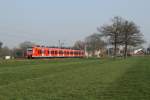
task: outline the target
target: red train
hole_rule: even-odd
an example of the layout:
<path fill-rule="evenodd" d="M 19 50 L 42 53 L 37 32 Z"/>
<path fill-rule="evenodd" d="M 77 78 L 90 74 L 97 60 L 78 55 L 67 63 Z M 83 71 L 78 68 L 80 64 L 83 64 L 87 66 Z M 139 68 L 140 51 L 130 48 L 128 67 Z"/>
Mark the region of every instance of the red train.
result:
<path fill-rule="evenodd" d="M 82 50 L 67 49 L 65 48 L 56 48 L 42 47 L 35 47 L 37 46 L 30 48 L 27 49 L 26 56 L 28 58 L 45 58 L 60 57 L 84 57 L 85 55 L 84 51 Z"/>

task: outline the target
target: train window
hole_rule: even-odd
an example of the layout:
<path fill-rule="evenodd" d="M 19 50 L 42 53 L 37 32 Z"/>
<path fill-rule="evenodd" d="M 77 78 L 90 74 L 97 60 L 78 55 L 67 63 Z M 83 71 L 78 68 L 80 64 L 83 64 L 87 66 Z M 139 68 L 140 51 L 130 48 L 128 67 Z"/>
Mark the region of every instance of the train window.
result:
<path fill-rule="evenodd" d="M 67 54 L 65 50 L 64 53 L 65 54 Z"/>
<path fill-rule="evenodd" d="M 75 53 L 78 55 L 78 52 Z"/>
<path fill-rule="evenodd" d="M 54 54 L 54 51 L 51 51 L 51 54 Z"/>
<path fill-rule="evenodd" d="M 81 53 L 82 52 L 77 53 L 80 55 Z"/>
<path fill-rule="evenodd" d="M 79 52 L 75 52 L 76 56 L 78 53 Z"/>
<path fill-rule="evenodd" d="M 32 50 L 32 48 L 28 48 L 27 51 L 31 52 Z"/>
<path fill-rule="evenodd" d="M 59 54 L 63 54 L 63 51 L 59 51 Z"/>
<path fill-rule="evenodd" d="M 69 54 L 69 51 L 67 51 L 67 54 Z"/>
<path fill-rule="evenodd" d="M 55 50 L 55 54 L 58 54 L 57 50 L 56 52 Z"/>
<path fill-rule="evenodd" d="M 70 52 L 71 55 L 73 55 L 73 52 Z"/>
<path fill-rule="evenodd" d="M 40 50 L 38 50 L 38 54 L 41 54 L 43 52 Z"/>

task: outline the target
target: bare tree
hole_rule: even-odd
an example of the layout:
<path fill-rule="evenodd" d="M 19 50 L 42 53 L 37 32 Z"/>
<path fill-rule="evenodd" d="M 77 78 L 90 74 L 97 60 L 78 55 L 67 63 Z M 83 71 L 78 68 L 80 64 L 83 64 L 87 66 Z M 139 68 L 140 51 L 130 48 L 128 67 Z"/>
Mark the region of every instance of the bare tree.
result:
<path fill-rule="evenodd" d="M 21 57 L 22 56 L 23 57 L 25 55 L 27 48 L 34 46 L 35 44 L 29 41 L 25 41 L 26 42 L 20 43 L 20 45 L 19 45 L 20 48 L 18 49 L 14 50 L 17 51 L 18 54 L 17 55 L 19 55 Z M 16 54 L 15 55 L 16 55 Z"/>
<path fill-rule="evenodd" d="M 116 57 L 117 50 L 117 46 L 121 43 L 120 38 L 122 31 L 122 27 L 121 26 L 123 19 L 122 18 L 117 16 L 118 17 L 114 17 L 112 20 L 112 23 L 109 25 L 103 25 L 102 27 L 98 28 L 97 28 L 99 32 L 101 32 L 103 36 L 108 37 L 109 38 L 109 42 L 113 45 L 114 45 L 114 57 Z"/>
<path fill-rule="evenodd" d="M 6 46 L 3 47 L 3 42 L 0 42 L 0 57 L 9 56 L 11 55 L 11 50 Z"/>
<path fill-rule="evenodd" d="M 3 43 L 1 41 L 0 44 L 0 50 L 2 47 Z"/>
<path fill-rule="evenodd" d="M 84 50 L 85 46 L 85 42 L 80 40 L 78 41 L 76 41 L 73 47 L 73 48 L 77 49 Z"/>
<path fill-rule="evenodd" d="M 121 26 L 122 26 L 123 31 L 121 37 L 122 42 L 124 46 L 124 58 L 128 57 L 127 56 L 128 45 L 129 46 L 137 46 L 145 42 L 143 38 L 143 35 L 139 29 L 139 28 L 134 22 L 130 22 L 126 20 L 126 21 L 123 22 Z"/>
<path fill-rule="evenodd" d="M 94 55 L 95 50 L 98 50 L 105 47 L 105 42 L 101 39 L 101 35 L 99 34 L 93 34 L 89 36 L 85 39 L 86 45 L 86 49 L 89 53 L 90 50 Z"/>
<path fill-rule="evenodd" d="M 19 47 L 24 50 L 25 50 L 29 47 L 31 47 L 35 45 L 35 44 L 29 41 L 24 41 L 26 42 L 20 43 Z"/>
<path fill-rule="evenodd" d="M 112 19 L 112 24 L 108 25 L 105 25 L 100 28 L 98 28 L 98 31 L 102 33 L 104 36 L 109 37 L 109 40 L 112 45 L 114 45 L 114 56 L 116 56 L 117 48 L 118 45 L 123 45 L 124 47 L 124 58 L 128 57 L 127 56 L 128 46 L 137 46 L 143 43 L 144 43 L 143 35 L 140 31 L 138 26 L 133 22 L 131 22 L 120 17 L 114 17 L 113 21 Z"/>
<path fill-rule="evenodd" d="M 6 46 L 4 46 L 1 51 L 1 52 L 0 56 L 3 57 L 7 56 L 11 56 L 11 50 Z"/>
<path fill-rule="evenodd" d="M 150 52 L 150 44 L 147 48 L 147 53 L 149 56 Z"/>

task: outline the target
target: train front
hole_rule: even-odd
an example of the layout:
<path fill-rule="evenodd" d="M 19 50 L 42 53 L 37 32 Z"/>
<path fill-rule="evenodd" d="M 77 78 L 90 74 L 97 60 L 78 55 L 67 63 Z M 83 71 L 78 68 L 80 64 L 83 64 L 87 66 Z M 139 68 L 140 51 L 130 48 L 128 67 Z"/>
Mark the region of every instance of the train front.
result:
<path fill-rule="evenodd" d="M 33 50 L 32 46 L 31 48 L 27 48 L 26 55 L 27 58 L 30 59 L 32 58 Z"/>

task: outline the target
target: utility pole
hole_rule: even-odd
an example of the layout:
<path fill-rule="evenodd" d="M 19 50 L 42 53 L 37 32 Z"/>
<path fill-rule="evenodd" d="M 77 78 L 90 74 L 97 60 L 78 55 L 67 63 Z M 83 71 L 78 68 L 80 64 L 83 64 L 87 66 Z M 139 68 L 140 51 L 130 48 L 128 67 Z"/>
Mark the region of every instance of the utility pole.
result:
<path fill-rule="evenodd" d="M 59 39 L 58 43 L 58 47 L 60 47 L 61 43 Z"/>

